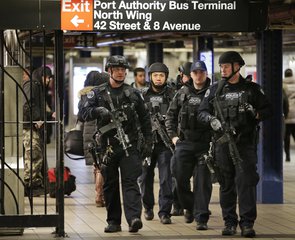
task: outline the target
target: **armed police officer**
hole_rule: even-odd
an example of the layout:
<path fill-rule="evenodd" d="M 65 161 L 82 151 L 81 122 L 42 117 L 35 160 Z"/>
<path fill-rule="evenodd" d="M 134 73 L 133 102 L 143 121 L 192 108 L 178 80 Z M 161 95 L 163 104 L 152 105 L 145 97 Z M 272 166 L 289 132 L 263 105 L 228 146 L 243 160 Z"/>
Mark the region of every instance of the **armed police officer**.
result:
<path fill-rule="evenodd" d="M 96 139 L 98 151 L 102 157 L 102 162 L 105 166 L 101 169 L 105 182 L 103 187 L 106 207 L 107 211 L 107 220 L 108 226 L 105 228 L 105 232 L 116 232 L 121 231 L 121 218 L 122 212 L 120 199 L 119 178 L 119 173 L 118 168 L 120 168 L 123 201 L 123 205 L 126 218 L 129 225 L 129 232 L 136 232 L 142 228 L 141 213 L 142 209 L 141 196 L 137 180 L 142 171 L 142 158 L 151 156 L 151 123 L 149 113 L 145 107 L 143 98 L 139 91 L 124 83 L 129 65 L 125 57 L 118 55 L 107 58 L 106 69 L 111 77 L 108 82 L 100 85 L 87 94 L 88 101 L 80 108 L 79 115 L 86 121 L 97 119 L 97 130 Z"/>
<path fill-rule="evenodd" d="M 180 202 L 179 199 L 177 191 L 177 185 L 175 177 L 175 154 L 174 154 L 171 160 L 172 183 L 173 201 L 173 209 L 171 213 L 172 216 L 179 216 L 184 215 L 183 207 L 182 207 Z M 189 81 L 193 81 L 191 79 L 190 73 L 192 62 L 185 62 L 185 63 L 179 66 L 178 68 L 179 74 L 177 75 L 176 82 L 176 89 L 178 90 Z M 190 189 L 190 182 L 188 182 L 188 186 Z"/>
<path fill-rule="evenodd" d="M 175 174 L 179 199 L 184 209 L 186 209 L 185 220 L 189 224 L 195 219 L 197 223 L 196 230 L 208 230 L 207 224 L 209 217 L 209 210 L 208 206 L 211 198 L 212 186 L 210 173 L 202 155 L 208 152 L 211 135 L 209 126 L 197 120 L 197 111 L 204 96 L 206 91 L 210 85 L 211 80 L 207 76 L 207 69 L 204 62 L 197 60 L 191 66 L 190 71 L 191 79 L 184 84 L 182 88 L 178 90 L 169 107 L 166 117 L 166 125 L 167 131 L 172 140 L 175 145 Z M 193 193 L 190 188 L 190 178 L 193 177 Z"/>
<path fill-rule="evenodd" d="M 219 59 L 219 63 L 222 79 L 208 89 L 199 110 L 199 119 L 204 122 L 210 124 L 215 134 L 214 152 L 217 166 L 220 170 L 220 203 L 225 227 L 222 232 L 222 235 L 235 235 L 238 223 L 241 229 L 241 235 L 245 237 L 255 237 L 255 231 L 253 227 L 257 215 L 256 202 L 256 186 L 259 180 L 259 176 L 257 172 L 257 149 L 258 123 L 271 115 L 270 104 L 259 85 L 240 75 L 240 69 L 245 63 L 239 53 L 234 51 L 229 51 L 222 54 Z M 239 209 L 240 221 L 236 212 L 237 200 L 239 205 Z"/>
<path fill-rule="evenodd" d="M 149 67 L 150 87 L 143 92 L 144 98 L 150 112 L 152 121 L 153 143 L 153 150 L 150 161 L 143 168 L 143 172 L 140 181 L 142 195 L 142 199 L 145 210 L 144 215 L 147 220 L 152 220 L 154 216 L 153 208 L 155 203 L 154 196 L 154 170 L 157 164 L 159 172 L 159 182 L 160 186 L 159 195 L 159 210 L 158 215 L 162 224 L 171 224 L 170 213 L 173 201 L 172 188 L 172 179 L 170 165 L 173 150 L 171 147 L 172 143 L 166 132 L 164 120 L 169 103 L 172 99 L 175 91 L 167 85 L 167 81 L 169 72 L 168 68 L 164 63 L 155 62 Z"/>

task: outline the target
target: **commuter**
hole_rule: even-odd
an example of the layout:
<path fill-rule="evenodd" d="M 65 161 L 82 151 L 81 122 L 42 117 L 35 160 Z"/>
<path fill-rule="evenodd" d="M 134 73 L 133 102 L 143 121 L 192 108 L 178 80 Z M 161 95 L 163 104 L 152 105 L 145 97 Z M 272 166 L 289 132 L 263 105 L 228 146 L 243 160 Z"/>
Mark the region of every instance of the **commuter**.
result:
<path fill-rule="evenodd" d="M 94 161 L 92 152 L 94 145 L 94 134 L 96 130 L 96 120 L 91 120 L 93 121 L 84 122 L 82 127 L 83 131 L 83 144 L 84 154 L 86 165 L 94 165 L 95 193 L 95 202 L 97 207 L 104 207 L 103 186 L 103 181 L 104 183 L 103 177 L 101 173 L 100 166 Z M 101 73 L 98 71 L 92 71 L 87 74 L 86 79 L 84 82 L 84 88 L 79 91 L 78 96 L 80 99 L 79 104 L 79 108 L 84 105 L 84 102 L 87 101 L 87 94 L 92 91 L 94 87 L 106 82 L 110 79 L 108 73 Z M 78 120 L 83 121 L 83 118 Z"/>
<path fill-rule="evenodd" d="M 240 74 L 240 68 L 245 64 L 240 54 L 234 51 L 227 51 L 222 54 L 219 59 L 219 63 L 222 79 L 208 89 L 202 102 L 199 108 L 199 120 L 211 125 L 214 132 L 214 151 L 216 163 L 219 169 L 220 197 L 220 203 L 225 227 L 222 231 L 222 235 L 235 235 L 238 222 L 241 230 L 241 235 L 245 237 L 254 237 L 256 233 L 253 228 L 255 220 L 257 216 L 256 201 L 256 186 L 259 180 L 259 176 L 257 172 L 257 149 L 258 123 L 271 115 L 271 106 L 259 85 L 248 79 L 243 78 Z M 238 216 L 236 212 L 237 203 L 238 201 L 240 220 L 238 221 Z"/>
<path fill-rule="evenodd" d="M 288 101 L 289 105 L 288 114 L 286 118 L 285 119 L 285 131 L 284 144 L 284 148 L 286 156 L 286 157 L 285 161 L 290 162 L 291 159 L 290 154 L 290 137 L 292 136 L 295 141 L 295 78 L 294 78 L 292 69 L 286 69 L 284 73 L 283 86 L 283 90 L 284 88 Z"/>
<path fill-rule="evenodd" d="M 135 82 L 131 83 L 131 86 L 140 90 L 149 86 L 149 84 L 145 79 L 145 69 L 140 67 L 138 67 L 134 69 L 134 81 Z"/>
<path fill-rule="evenodd" d="M 169 70 L 165 64 L 156 62 L 150 65 L 149 69 L 150 87 L 143 92 L 144 99 L 151 115 L 152 120 L 153 140 L 153 150 L 149 164 L 144 164 L 143 171 L 140 181 L 143 205 L 145 209 L 144 214 L 146 220 L 152 220 L 154 216 L 153 208 L 155 203 L 154 194 L 154 173 L 156 165 L 158 165 L 160 190 L 159 191 L 159 210 L 158 215 L 162 224 L 171 224 L 171 218 L 170 214 L 173 200 L 172 189 L 172 180 L 170 164 L 172 153 L 168 146 L 171 148 L 172 143 L 168 136 L 165 128 L 164 119 L 169 103 L 172 99 L 175 91 L 167 85 L 167 81 Z"/>
<path fill-rule="evenodd" d="M 208 168 L 204 160 L 204 154 L 207 154 L 211 138 L 210 127 L 197 120 L 197 111 L 206 91 L 210 85 L 211 80 L 207 76 L 207 69 L 204 62 L 198 60 L 191 64 L 190 74 L 192 78 L 186 82 L 180 90 L 178 90 L 169 107 L 166 117 L 166 126 L 169 137 L 170 136 L 175 147 L 175 175 L 179 199 L 184 209 L 186 209 L 185 220 L 189 224 L 195 219 L 197 223 L 196 230 L 208 230 L 207 224 L 210 213 L 208 208 L 211 197 L 212 189 L 211 176 Z M 190 187 L 190 178 L 193 177 L 193 193 Z"/>
<path fill-rule="evenodd" d="M 52 76 L 52 70 L 48 67 L 41 67 L 34 70 L 32 74 L 32 82 L 30 79 L 28 70 L 27 68 L 23 75 L 23 89 L 26 96 L 23 102 L 23 118 L 24 122 L 23 129 L 24 161 L 24 172 L 25 194 L 28 195 L 31 191 L 33 196 L 38 196 L 45 193 L 44 187 L 45 187 L 47 176 L 43 174 L 47 174 L 47 164 L 43 158 L 44 144 L 44 109 L 46 108 L 47 114 L 47 118 L 55 117 L 55 113 L 50 111 L 46 106 L 45 95 L 46 88 Z M 31 174 L 31 164 L 32 166 L 32 177 Z M 32 146 L 30 145 L 32 140 Z M 31 127 L 32 129 L 32 135 L 31 132 Z"/>
<path fill-rule="evenodd" d="M 115 55 L 108 58 L 106 65 L 106 70 L 110 76 L 109 81 L 95 88 L 87 94 L 87 100 L 84 105 L 80 107 L 79 116 L 85 121 L 89 121 L 97 119 L 97 130 L 96 139 L 98 154 L 102 156 L 102 172 L 104 179 L 104 195 L 107 212 L 107 220 L 108 226 L 103 230 L 108 233 L 121 231 L 121 217 L 122 213 L 120 196 L 119 179 L 119 168 L 120 168 L 123 202 L 125 216 L 129 226 L 129 232 L 138 232 L 142 227 L 141 215 L 142 209 L 141 197 L 137 179 L 141 175 L 142 167 L 142 159 L 146 157 L 150 157 L 152 138 L 150 116 L 145 106 L 141 95 L 138 90 L 133 88 L 124 82 L 129 64 L 124 56 Z"/>
<path fill-rule="evenodd" d="M 174 154 L 171 160 L 172 183 L 173 201 L 173 209 L 171 213 L 172 216 L 180 216 L 184 215 L 183 207 L 182 207 L 180 202 L 179 199 L 177 191 L 177 185 L 175 177 L 175 156 Z M 190 73 L 192 62 L 187 62 L 182 65 L 179 66 L 178 71 L 179 69 L 179 74 L 177 77 L 177 82 L 176 89 L 179 90 L 184 84 L 190 80 L 191 80 Z M 188 186 L 190 189 L 190 182 L 188 182 Z"/>

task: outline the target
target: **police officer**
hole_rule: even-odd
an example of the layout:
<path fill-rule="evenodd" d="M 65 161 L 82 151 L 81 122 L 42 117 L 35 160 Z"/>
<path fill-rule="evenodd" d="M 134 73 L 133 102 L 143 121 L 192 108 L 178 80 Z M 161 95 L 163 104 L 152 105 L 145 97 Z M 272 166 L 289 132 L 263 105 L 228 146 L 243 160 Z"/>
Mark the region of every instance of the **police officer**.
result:
<path fill-rule="evenodd" d="M 190 68 L 192 64 L 192 62 L 185 62 L 185 63 L 179 66 L 178 69 L 179 73 L 176 78 L 176 90 L 179 90 L 183 85 L 186 82 L 190 79 Z"/>
<path fill-rule="evenodd" d="M 151 152 L 151 128 L 150 115 L 145 107 L 143 99 L 139 91 L 124 83 L 126 75 L 126 70 L 130 67 L 124 56 L 116 55 L 108 58 L 106 65 L 106 71 L 108 71 L 110 78 L 108 82 L 98 86 L 87 94 L 88 101 L 79 109 L 79 116 L 86 121 L 97 119 L 97 127 L 98 131 L 96 139 L 103 153 L 103 162 L 106 166 L 102 168 L 102 173 L 105 181 L 104 186 L 104 194 L 107 213 L 107 221 L 108 225 L 104 231 L 107 232 L 117 232 L 121 231 L 121 217 L 122 213 L 120 197 L 119 180 L 119 173 L 118 168 L 120 168 L 124 211 L 129 227 L 129 232 L 136 232 L 142 228 L 141 214 L 142 208 L 140 191 L 137 182 L 137 178 L 141 175 L 142 167 L 142 157 L 149 157 Z M 145 144 L 139 145 L 141 141 L 139 136 L 143 136 L 145 140 Z M 143 149 L 138 147 L 143 146 Z"/>
<path fill-rule="evenodd" d="M 225 227 L 222 231 L 222 235 L 232 235 L 236 234 L 236 228 L 239 223 L 241 230 L 241 235 L 245 237 L 255 237 L 255 231 L 253 227 L 257 215 L 256 204 L 256 186 L 259 180 L 256 166 L 257 162 L 257 155 L 256 151 L 257 139 L 257 124 L 271 115 L 270 104 L 259 85 L 245 78 L 240 75 L 240 69 L 245 63 L 239 53 L 234 51 L 229 51 L 222 54 L 219 59 L 219 63 L 222 79 L 216 84 L 209 88 L 199 109 L 199 119 L 210 124 L 215 133 L 215 153 L 216 163 L 220 170 L 220 203 Z M 239 205 L 239 210 L 240 220 L 238 221 L 236 210 L 237 200 Z M 224 138 L 224 134 L 225 130 L 231 134 Z M 229 141 L 225 138 L 233 138 Z"/>
<path fill-rule="evenodd" d="M 162 224 L 171 224 L 170 214 L 173 199 L 172 192 L 172 179 L 170 165 L 170 161 L 172 156 L 172 152 L 167 146 L 167 144 L 173 145 L 166 132 L 164 120 L 169 103 L 172 99 L 175 91 L 167 85 L 167 80 L 169 71 L 166 65 L 162 63 L 156 62 L 149 67 L 149 77 L 151 82 L 150 87 L 143 92 L 144 99 L 152 117 L 153 141 L 153 150 L 149 165 L 143 167 L 143 172 L 140 181 L 142 195 L 142 199 L 145 210 L 144 215 L 147 220 L 152 220 L 154 216 L 153 208 L 155 203 L 154 196 L 154 170 L 157 164 L 159 172 L 159 182 L 160 186 L 159 195 L 159 210 L 158 215 Z M 164 142 L 159 131 L 164 131 L 169 142 Z M 160 125 L 157 127 L 154 121 L 154 120 L 158 119 Z"/>
<path fill-rule="evenodd" d="M 184 215 L 183 207 L 181 205 L 177 192 L 177 186 L 175 176 L 175 156 L 174 154 L 171 160 L 172 182 L 173 202 L 173 209 L 171 213 L 172 216 L 179 216 Z M 192 62 L 185 62 L 184 64 L 180 65 L 178 69 L 179 73 L 176 80 L 176 89 L 179 90 L 186 82 L 191 81 L 192 81 L 191 78 L 190 73 Z M 190 187 L 190 183 L 188 183 L 188 187 Z"/>
<path fill-rule="evenodd" d="M 202 155 L 208 152 L 211 135 L 209 126 L 197 120 L 197 111 L 206 91 L 210 85 L 211 80 L 207 76 L 207 69 L 204 62 L 197 60 L 191 66 L 190 72 L 192 79 L 185 83 L 181 89 L 177 92 L 171 103 L 166 116 L 166 125 L 167 131 L 173 142 L 176 146 L 175 151 L 175 174 L 179 199 L 184 209 L 186 209 L 185 217 L 186 223 L 191 223 L 195 219 L 197 222 L 196 230 L 208 230 L 207 224 L 209 217 L 209 211 L 208 206 L 211 198 L 212 188 L 210 173 Z M 190 188 L 190 179 L 193 175 L 193 193 Z"/>

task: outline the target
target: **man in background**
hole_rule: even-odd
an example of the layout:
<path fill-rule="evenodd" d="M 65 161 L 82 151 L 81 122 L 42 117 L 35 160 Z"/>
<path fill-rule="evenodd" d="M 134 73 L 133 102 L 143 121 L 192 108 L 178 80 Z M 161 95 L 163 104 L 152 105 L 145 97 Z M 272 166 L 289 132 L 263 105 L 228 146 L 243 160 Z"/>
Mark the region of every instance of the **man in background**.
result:
<path fill-rule="evenodd" d="M 132 87 L 139 89 L 139 90 L 149 86 L 148 82 L 146 82 L 145 77 L 145 69 L 140 67 L 138 67 L 134 69 L 134 82 L 132 83 L 131 84 Z"/>

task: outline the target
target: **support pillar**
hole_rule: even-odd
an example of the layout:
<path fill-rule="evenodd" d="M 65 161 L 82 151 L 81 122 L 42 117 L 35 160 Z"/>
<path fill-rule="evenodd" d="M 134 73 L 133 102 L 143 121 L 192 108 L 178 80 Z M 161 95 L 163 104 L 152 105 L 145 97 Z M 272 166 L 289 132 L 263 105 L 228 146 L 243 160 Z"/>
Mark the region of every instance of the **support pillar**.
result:
<path fill-rule="evenodd" d="M 122 57 L 124 53 L 124 49 L 123 46 L 114 46 L 113 48 L 113 45 L 110 49 L 110 56 L 115 55 L 122 55 Z"/>
<path fill-rule="evenodd" d="M 163 43 L 149 43 L 148 46 L 147 53 L 148 55 L 147 60 L 148 66 L 155 62 L 159 62 L 163 63 Z"/>
<path fill-rule="evenodd" d="M 261 124 L 260 137 L 260 142 L 258 146 L 258 171 L 260 175 L 260 181 L 257 188 L 257 201 L 261 203 L 283 203 L 283 163 L 282 144 L 283 140 L 282 129 L 282 53 L 282 30 L 277 30 L 269 31 L 262 31 L 257 40 L 257 70 L 258 82 L 263 88 L 272 105 L 272 110 L 273 114 L 271 118 L 265 121 Z"/>

